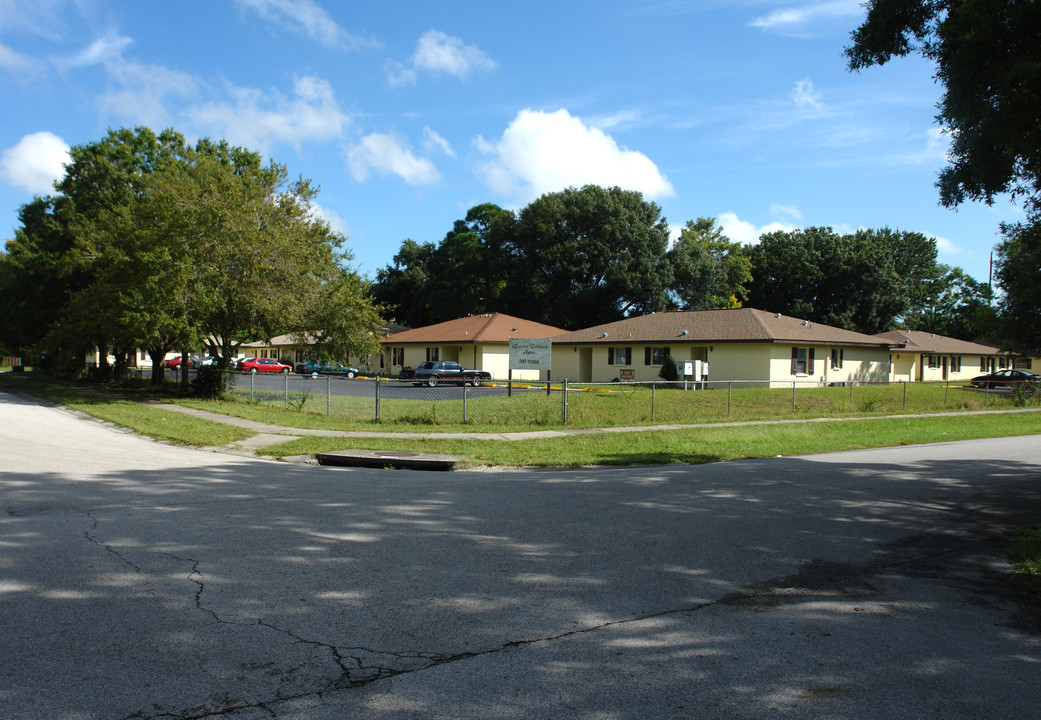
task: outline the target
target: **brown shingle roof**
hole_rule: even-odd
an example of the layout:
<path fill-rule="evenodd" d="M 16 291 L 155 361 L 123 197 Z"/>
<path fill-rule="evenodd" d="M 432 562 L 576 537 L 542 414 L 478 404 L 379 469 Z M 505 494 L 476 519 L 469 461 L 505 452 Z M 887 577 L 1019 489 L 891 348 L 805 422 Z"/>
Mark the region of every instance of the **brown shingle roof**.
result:
<path fill-rule="evenodd" d="M 615 344 L 625 342 L 658 344 L 724 342 L 742 342 L 799 343 L 856 346 L 888 347 L 893 344 L 887 340 L 801 319 L 751 308 L 716 310 L 665 312 L 630 318 L 552 337 L 553 343 L 568 344 Z"/>
<path fill-rule="evenodd" d="M 998 355 L 1001 351 L 997 348 L 935 334 L 924 331 L 895 330 L 874 336 L 888 340 L 912 352 L 931 354 L 971 355 Z"/>
<path fill-rule="evenodd" d="M 523 338 L 540 339 L 560 334 L 563 329 L 499 313 L 488 313 L 459 318 L 428 326 L 403 331 L 380 341 L 387 344 L 432 343 L 458 343 L 507 344 L 511 338 Z"/>

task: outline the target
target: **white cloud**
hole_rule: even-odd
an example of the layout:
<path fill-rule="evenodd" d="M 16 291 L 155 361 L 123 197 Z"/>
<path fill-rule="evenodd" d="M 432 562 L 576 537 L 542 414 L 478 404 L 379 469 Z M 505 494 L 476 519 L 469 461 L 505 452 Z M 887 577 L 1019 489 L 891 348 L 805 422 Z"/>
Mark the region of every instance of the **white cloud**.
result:
<path fill-rule="evenodd" d="M 824 105 L 821 99 L 821 95 L 815 88 L 811 80 L 804 79 L 797 82 L 792 94 L 793 101 L 798 108 L 808 109 L 818 112 L 824 110 Z"/>
<path fill-rule="evenodd" d="M 86 48 L 71 59 L 70 64 L 76 67 L 80 67 L 106 63 L 120 58 L 123 50 L 134 42 L 130 37 L 120 36 L 111 31 L 103 36 L 97 39 Z"/>
<path fill-rule="evenodd" d="M 169 96 L 189 98 L 198 90 L 199 81 L 194 76 L 159 66 L 118 59 L 104 64 L 116 88 L 97 97 L 102 111 L 138 124 L 160 129 L 172 124 L 170 114 L 166 108 L 166 101 Z"/>
<path fill-rule="evenodd" d="M 65 175 L 64 165 L 70 162 L 69 147 L 63 139 L 49 132 L 43 131 L 24 136 L 18 143 L 5 151 L 0 158 L 0 175 L 11 184 L 22 187 L 34 194 L 48 194 L 53 192 L 53 183 Z"/>
<path fill-rule="evenodd" d="M 944 237 L 932 235 L 931 237 L 936 241 L 938 251 L 946 255 L 957 255 L 961 253 L 962 249 L 949 239 Z"/>
<path fill-rule="evenodd" d="M 428 152 L 439 151 L 450 157 L 455 158 L 456 154 L 447 140 L 429 127 L 424 127 L 423 131 L 424 143 L 424 149 Z"/>
<path fill-rule="evenodd" d="M 436 30 L 431 30 L 420 37 L 412 62 L 417 68 L 454 75 L 461 78 L 477 70 L 488 70 L 496 68 L 497 64 L 475 45 L 465 45 L 461 39 Z"/>
<path fill-rule="evenodd" d="M 426 185 L 439 181 L 440 175 L 431 160 L 414 155 L 405 138 L 396 133 L 375 133 L 363 137 L 360 142 L 347 151 L 347 163 L 353 177 L 360 182 L 365 181 L 373 170 L 381 173 L 398 175 L 407 183 L 413 185 Z"/>
<path fill-rule="evenodd" d="M 379 46 L 374 39 L 349 33 L 342 29 L 325 10 L 311 0 L 234 0 L 240 7 L 254 10 L 264 19 L 270 22 L 286 26 L 313 39 L 325 47 L 355 49 Z"/>
<path fill-rule="evenodd" d="M 465 45 L 461 39 L 436 30 L 430 30 L 422 35 L 417 42 L 416 49 L 411 59 L 411 65 L 404 65 L 396 61 L 390 61 L 387 65 L 387 74 L 389 82 L 396 85 L 412 84 L 417 81 L 419 71 L 452 75 L 461 79 L 477 71 L 494 69 L 498 64 L 475 45 Z"/>
<path fill-rule="evenodd" d="M 761 235 L 777 231 L 786 232 L 797 230 L 799 226 L 790 222 L 775 221 L 761 227 L 740 219 L 734 212 L 724 212 L 717 217 L 717 223 L 722 229 L 724 233 L 731 241 L 749 245 L 758 244 Z"/>
<path fill-rule="evenodd" d="M 753 20 L 749 25 L 770 31 L 785 33 L 794 33 L 803 32 L 808 25 L 824 20 L 855 18 L 864 16 L 863 0 L 827 0 L 823 2 L 812 2 L 775 11 Z"/>
<path fill-rule="evenodd" d="M 4 68 L 9 70 L 18 72 L 27 71 L 34 71 L 39 69 L 40 65 L 36 60 L 17 52 L 0 42 L 0 68 Z"/>
<path fill-rule="evenodd" d="M 479 168 L 488 184 L 495 192 L 512 197 L 521 202 L 529 201 L 547 192 L 559 191 L 567 187 L 594 184 L 640 191 L 650 199 L 675 196 L 675 191 L 669 181 L 646 155 L 619 146 L 615 140 L 598 128 L 591 127 L 562 109 L 551 113 L 526 109 L 519 113 L 496 143 L 492 144 L 479 137 L 476 141 L 477 148 L 493 158 Z"/>
<path fill-rule="evenodd" d="M 213 134 L 253 149 L 266 150 L 272 143 L 285 142 L 299 148 L 300 142 L 311 140 L 323 141 L 340 137 L 350 120 L 336 102 L 334 90 L 329 82 L 312 76 L 295 78 L 292 98 L 274 90 L 268 93 L 252 88 L 231 87 L 232 102 L 212 102 L 188 111 L 189 116 L 200 125 L 212 130 Z"/>
<path fill-rule="evenodd" d="M 770 212 L 771 216 L 778 217 L 794 222 L 802 221 L 803 217 L 798 207 L 793 205 L 784 205 L 775 203 L 770 206 Z"/>
<path fill-rule="evenodd" d="M 348 228 L 347 224 L 342 217 L 336 212 L 313 201 L 309 202 L 309 211 L 312 216 L 320 218 L 326 222 L 334 232 L 347 236 L 348 234 Z"/>

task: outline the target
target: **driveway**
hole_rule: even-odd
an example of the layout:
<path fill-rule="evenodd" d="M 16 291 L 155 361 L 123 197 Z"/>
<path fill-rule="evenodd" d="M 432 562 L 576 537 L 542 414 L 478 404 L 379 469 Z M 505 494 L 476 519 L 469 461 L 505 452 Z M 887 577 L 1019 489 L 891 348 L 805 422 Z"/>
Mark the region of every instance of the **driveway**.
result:
<path fill-rule="evenodd" d="M 326 720 L 349 718 L 764 718 L 1035 717 L 1041 698 L 1041 636 L 1038 610 L 1018 604 L 1005 582 L 1004 533 L 1041 517 L 1041 437 L 1029 437 L 696 466 L 444 474 L 300 466 L 161 445 L 34 401 L 0 393 L 0 717 L 11 719 L 284 718 Z"/>

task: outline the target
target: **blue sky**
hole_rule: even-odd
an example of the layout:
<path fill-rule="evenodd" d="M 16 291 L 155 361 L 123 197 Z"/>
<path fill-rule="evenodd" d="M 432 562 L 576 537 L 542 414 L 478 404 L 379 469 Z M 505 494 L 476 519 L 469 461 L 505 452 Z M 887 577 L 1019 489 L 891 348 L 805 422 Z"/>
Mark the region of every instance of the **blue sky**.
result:
<path fill-rule="evenodd" d="M 12 237 L 20 204 L 49 191 L 70 146 L 98 140 L 110 126 L 173 127 L 190 138 L 219 137 L 260 151 L 320 185 L 319 210 L 347 238 L 358 268 L 371 276 L 390 261 L 404 239 L 438 242 L 470 207 L 487 201 L 517 210 L 543 193 L 591 183 L 636 189 L 660 205 L 674 231 L 696 217 L 716 217 L 732 240 L 753 243 L 763 231 L 828 224 L 843 233 L 861 227 L 919 231 L 937 238 L 941 259 L 985 281 L 1000 222 L 1020 219 L 1021 211 L 1004 200 L 949 210 L 938 206 L 935 181 L 948 144 L 933 122 L 940 93 L 929 64 L 914 56 L 856 74 L 847 72 L 841 50 L 864 13 L 859 0 L 600 0 L 497 2 L 354 2 L 326 0 L 182 0 L 176 3 L 105 0 L 0 0 L 0 239 Z"/>

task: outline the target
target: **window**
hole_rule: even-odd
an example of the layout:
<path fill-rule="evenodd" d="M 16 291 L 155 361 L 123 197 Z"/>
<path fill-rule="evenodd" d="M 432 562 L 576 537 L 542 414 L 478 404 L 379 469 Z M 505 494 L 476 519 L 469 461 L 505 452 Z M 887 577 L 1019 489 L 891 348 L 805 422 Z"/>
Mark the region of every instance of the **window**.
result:
<path fill-rule="evenodd" d="M 950 368 L 951 372 L 960 372 L 961 370 L 962 360 L 961 356 L 951 356 L 950 361 Z"/>
<path fill-rule="evenodd" d="M 932 369 L 936 369 L 938 366 L 938 360 L 937 356 L 933 355 L 929 355 L 927 358 L 927 364 L 928 368 Z"/>
<path fill-rule="evenodd" d="M 814 372 L 814 348 L 796 347 L 792 347 L 791 372 L 792 375 L 812 375 Z"/>
<path fill-rule="evenodd" d="M 1032 369 L 1032 362 L 1031 358 L 1016 358 L 1013 362 L 1013 367 L 1019 369 L 1025 369 L 1029 370 Z"/>
<path fill-rule="evenodd" d="M 426 347 L 426 361 L 439 361 L 439 347 Z"/>
<path fill-rule="evenodd" d="M 1003 356 L 999 360 L 999 368 L 1004 369 L 1009 367 L 1008 360 L 1008 358 Z"/>
<path fill-rule="evenodd" d="M 392 348 L 392 359 L 391 366 L 404 366 L 404 348 Z"/>
<path fill-rule="evenodd" d="M 841 369 L 843 365 L 844 353 L 843 349 L 831 349 L 831 369 Z"/>
<path fill-rule="evenodd" d="M 627 366 L 632 364 L 632 347 L 608 347 L 608 365 L 625 365 Z"/>
<path fill-rule="evenodd" d="M 669 347 L 645 347 L 645 365 L 663 365 L 666 357 L 671 355 Z"/>
<path fill-rule="evenodd" d="M 987 363 L 987 358 L 984 356 L 980 356 L 980 372 L 987 372 L 988 368 Z"/>

